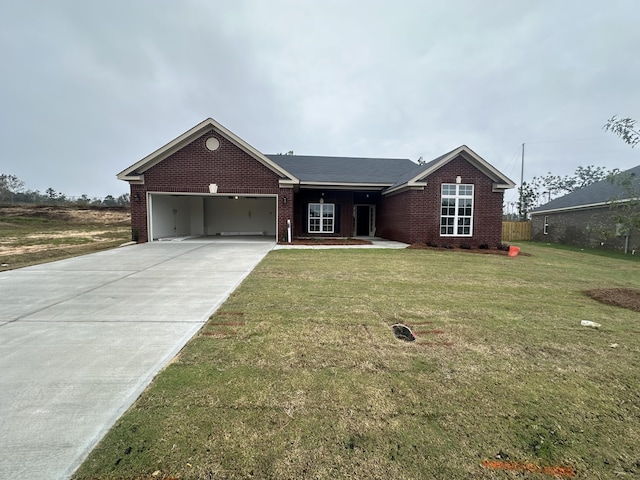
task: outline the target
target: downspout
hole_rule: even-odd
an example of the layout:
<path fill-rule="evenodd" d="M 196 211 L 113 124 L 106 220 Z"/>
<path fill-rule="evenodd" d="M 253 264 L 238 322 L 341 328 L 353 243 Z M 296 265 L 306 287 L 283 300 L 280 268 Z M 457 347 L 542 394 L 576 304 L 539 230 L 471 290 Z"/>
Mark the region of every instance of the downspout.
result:
<path fill-rule="evenodd" d="M 287 242 L 290 243 L 292 242 L 292 237 L 291 224 L 291 220 L 289 219 L 287 219 Z"/>

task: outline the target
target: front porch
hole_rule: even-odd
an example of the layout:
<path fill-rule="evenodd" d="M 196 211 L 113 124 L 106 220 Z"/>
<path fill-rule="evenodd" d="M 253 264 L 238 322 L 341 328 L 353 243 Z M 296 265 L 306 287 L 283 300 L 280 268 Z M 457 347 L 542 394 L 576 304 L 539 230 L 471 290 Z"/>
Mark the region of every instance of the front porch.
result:
<path fill-rule="evenodd" d="M 346 238 L 375 237 L 377 226 L 377 213 L 381 200 L 380 192 L 371 190 L 367 191 L 358 191 L 327 189 L 306 189 L 295 192 L 292 224 L 293 228 L 292 234 L 294 238 L 312 238 L 341 237 Z"/>

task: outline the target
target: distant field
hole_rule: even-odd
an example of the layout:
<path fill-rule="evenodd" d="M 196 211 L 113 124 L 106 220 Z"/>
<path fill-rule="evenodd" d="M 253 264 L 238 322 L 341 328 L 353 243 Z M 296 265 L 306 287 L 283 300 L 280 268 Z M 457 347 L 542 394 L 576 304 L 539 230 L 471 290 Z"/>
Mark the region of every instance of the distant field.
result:
<path fill-rule="evenodd" d="M 128 208 L 103 208 L 87 209 L 57 206 L 1 206 L 0 211 L 0 271 L 12 269 L 98 251 L 114 247 L 130 240 L 130 214 Z"/>
<path fill-rule="evenodd" d="M 432 250 L 279 250 L 271 252 L 103 439 L 73 478 L 82 479 L 454 479 L 640 478 L 640 313 L 601 303 L 584 293 L 604 288 L 640 292 L 640 262 L 523 243 L 522 250 L 531 255 L 515 257 Z M 418 337 L 412 344 L 395 339 L 390 327 L 398 321 L 411 327 Z M 600 323 L 600 329 L 581 325 L 582 319 Z"/>

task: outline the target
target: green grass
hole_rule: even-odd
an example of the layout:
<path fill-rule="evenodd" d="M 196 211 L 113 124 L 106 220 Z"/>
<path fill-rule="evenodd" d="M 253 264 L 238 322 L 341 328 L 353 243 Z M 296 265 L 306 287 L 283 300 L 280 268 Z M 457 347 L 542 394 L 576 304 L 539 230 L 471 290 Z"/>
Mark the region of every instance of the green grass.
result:
<path fill-rule="evenodd" d="M 550 248 L 567 251 L 579 253 L 587 255 L 592 255 L 603 256 L 608 258 L 640 262 L 640 251 L 636 251 L 634 255 L 630 250 L 626 255 L 622 250 L 613 250 L 602 248 L 587 248 L 571 245 L 567 245 L 554 243 L 536 242 L 520 242 L 522 243 L 514 242 L 519 244 L 537 246 L 544 248 Z"/>
<path fill-rule="evenodd" d="M 494 470 L 481 466 L 486 458 L 545 467 L 564 466 L 575 470 L 578 478 L 631 478 L 640 474 L 640 314 L 595 302 L 581 293 L 585 289 L 614 286 L 640 288 L 640 264 L 527 244 L 523 250 L 533 255 L 516 257 L 419 250 L 282 250 L 271 252 L 204 327 L 116 424 L 76 473 L 75 479 L 346 478 L 447 478 L 551 478 L 543 473 Z M 420 332 L 417 343 L 397 341 L 388 326 L 400 321 Z M 579 326 L 582 318 L 603 324 L 599 330 Z"/>

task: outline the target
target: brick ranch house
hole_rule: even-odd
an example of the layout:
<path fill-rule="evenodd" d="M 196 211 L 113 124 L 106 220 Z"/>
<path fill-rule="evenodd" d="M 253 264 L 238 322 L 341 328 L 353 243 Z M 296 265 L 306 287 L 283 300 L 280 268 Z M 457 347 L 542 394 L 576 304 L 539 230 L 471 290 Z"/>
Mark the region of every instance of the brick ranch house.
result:
<path fill-rule="evenodd" d="M 500 243 L 504 191 L 514 187 L 514 183 L 469 148 L 464 145 L 420 166 L 408 159 L 354 158 L 289 155 L 265 155 L 210 117 L 120 173 L 116 178 L 129 182 L 131 191 L 132 233 L 134 240 L 145 242 L 174 237 L 229 235 L 262 235 L 287 241 L 289 226 L 292 237 L 377 237 L 409 243 L 426 243 L 477 246 L 483 244 L 494 246 Z"/>
<path fill-rule="evenodd" d="M 617 224 L 615 218 L 620 212 L 616 210 L 616 206 L 620 207 L 629 202 L 637 202 L 638 198 L 627 198 L 629 194 L 633 195 L 640 191 L 640 165 L 619 174 L 634 180 L 630 193 L 622 187 L 606 179 L 592 184 L 561 197 L 552 200 L 546 204 L 536 208 L 530 212 L 532 235 L 532 240 L 543 242 L 566 244 L 592 248 L 601 248 L 615 250 L 640 250 L 640 233 L 635 229 L 625 232 L 621 225 Z"/>

